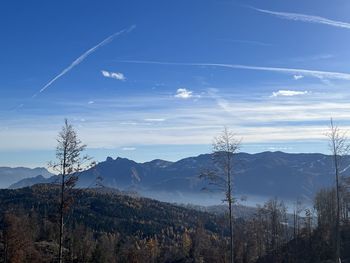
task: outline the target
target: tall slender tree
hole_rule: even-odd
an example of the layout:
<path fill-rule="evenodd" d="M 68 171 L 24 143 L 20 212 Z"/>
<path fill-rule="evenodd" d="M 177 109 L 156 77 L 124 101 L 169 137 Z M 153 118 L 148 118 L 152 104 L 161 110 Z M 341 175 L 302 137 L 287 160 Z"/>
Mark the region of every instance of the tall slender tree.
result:
<path fill-rule="evenodd" d="M 338 126 L 334 124 L 333 120 L 331 117 L 329 130 L 327 134 L 326 134 L 329 139 L 329 145 L 333 160 L 335 179 L 336 203 L 336 211 L 335 234 L 335 262 L 337 263 L 341 262 L 340 257 L 340 248 L 341 244 L 340 235 L 340 205 L 341 207 L 340 200 L 340 176 L 341 167 L 344 156 L 349 155 L 350 146 L 348 142 L 347 135 L 347 131 L 341 130 Z"/>
<path fill-rule="evenodd" d="M 233 189 L 233 180 L 235 164 L 234 158 L 236 154 L 240 148 L 241 140 L 237 138 L 235 134 L 230 131 L 225 127 L 221 134 L 214 138 L 213 145 L 213 154 L 212 154 L 216 169 L 207 171 L 201 173 L 200 177 L 208 181 L 210 186 L 213 186 L 217 189 L 223 191 L 225 195 L 225 199 L 223 201 L 228 203 L 229 215 L 230 241 L 230 262 L 233 263 L 234 261 L 234 250 L 233 227 L 233 206 L 234 202 Z"/>
<path fill-rule="evenodd" d="M 86 148 L 86 147 L 77 136 L 77 133 L 71 124 L 69 124 L 66 118 L 64 124 L 57 137 L 56 158 L 56 162 L 50 162 L 49 165 L 52 169 L 59 173 L 60 196 L 59 197 L 59 241 L 58 262 L 63 263 L 63 247 L 64 225 L 64 215 L 71 205 L 73 201 L 73 197 L 71 193 L 71 189 L 74 188 L 78 179 L 78 173 L 91 167 L 94 164 L 90 162 L 91 158 L 86 155 L 82 155 Z"/>

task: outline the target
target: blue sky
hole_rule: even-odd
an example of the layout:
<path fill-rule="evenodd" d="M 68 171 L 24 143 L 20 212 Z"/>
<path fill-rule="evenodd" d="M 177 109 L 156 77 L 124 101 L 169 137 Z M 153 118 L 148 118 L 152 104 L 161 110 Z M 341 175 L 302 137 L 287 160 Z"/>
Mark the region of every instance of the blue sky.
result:
<path fill-rule="evenodd" d="M 81 138 L 88 146 L 88 152 L 99 161 L 109 156 L 121 156 L 143 161 L 159 158 L 173 160 L 210 151 L 212 138 L 227 126 L 243 139 L 242 151 L 253 152 L 282 150 L 288 152 L 327 152 L 327 143 L 324 135 L 331 115 L 342 128 L 348 128 L 350 123 L 349 85 L 350 81 L 350 16 L 350 2 L 346 0 L 324 1 L 229 1 L 223 0 L 129 1 L 19 1 L 2 1 L 0 11 L 0 28 L 2 35 L 0 45 L 0 166 L 43 166 L 54 157 L 55 139 L 64 119 L 68 118 L 76 128 Z"/>

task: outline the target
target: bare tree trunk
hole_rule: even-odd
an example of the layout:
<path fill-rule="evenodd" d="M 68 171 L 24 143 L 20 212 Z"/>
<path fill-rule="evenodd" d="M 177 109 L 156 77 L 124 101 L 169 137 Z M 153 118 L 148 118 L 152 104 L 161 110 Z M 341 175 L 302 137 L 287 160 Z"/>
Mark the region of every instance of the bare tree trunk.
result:
<path fill-rule="evenodd" d="M 61 193 L 60 210 L 60 220 L 59 225 L 60 223 L 59 240 L 59 251 L 58 262 L 61 263 L 62 263 L 63 249 L 63 226 L 64 222 L 63 215 L 63 194 L 64 186 L 63 188 L 63 183 L 62 181 Z M 62 177 L 63 179 L 63 176 Z"/>
<path fill-rule="evenodd" d="M 229 214 L 230 240 L 230 251 L 229 262 L 234 263 L 234 252 L 233 223 L 234 225 L 233 216 L 233 209 L 234 200 L 232 192 L 233 188 L 232 186 L 233 184 L 233 159 L 234 155 L 238 152 L 240 145 L 240 140 L 237 140 L 232 132 L 228 131 L 226 126 L 220 136 L 214 138 L 213 147 L 213 157 L 214 161 L 220 168 L 215 171 L 208 171 L 201 173 L 200 177 L 210 181 L 210 184 L 216 187 L 220 190 L 222 190 L 225 195 L 224 202 L 228 202 Z M 202 188 L 206 190 L 208 188 Z"/>
<path fill-rule="evenodd" d="M 336 184 L 336 194 L 337 202 L 336 221 L 335 231 L 336 237 L 336 245 L 335 262 L 338 263 L 340 262 L 340 228 L 339 230 L 340 224 L 340 205 L 339 186 L 339 173 L 337 157 L 338 156 L 334 155 L 335 163 Z"/>
<path fill-rule="evenodd" d="M 65 172 L 66 162 L 66 150 L 64 151 L 63 164 L 63 169 L 61 185 L 60 205 L 60 220 L 59 225 L 60 223 L 59 240 L 59 249 L 58 262 L 61 263 L 63 262 L 63 241 L 64 221 L 64 196 L 65 180 L 65 176 L 66 170 Z"/>
<path fill-rule="evenodd" d="M 335 171 L 336 187 L 336 214 L 335 237 L 335 243 L 336 247 L 335 252 L 335 262 L 338 263 L 340 262 L 340 208 L 339 177 L 339 160 L 338 158 L 344 153 L 342 148 L 347 147 L 343 145 L 345 145 L 346 139 L 344 135 L 340 134 L 338 128 L 333 124 L 333 120 L 331 118 L 331 143 L 333 154 L 333 158 Z"/>
<path fill-rule="evenodd" d="M 59 132 L 57 140 L 58 144 L 56 148 L 56 158 L 59 162 L 50 162 L 49 164 L 52 169 L 58 172 L 61 177 L 60 183 L 59 202 L 59 212 L 58 210 L 59 218 L 59 235 L 58 262 L 61 263 L 64 261 L 63 249 L 64 237 L 64 215 L 69 206 L 72 201 L 70 202 L 65 199 L 67 193 L 74 188 L 77 181 L 77 177 L 75 174 L 93 166 L 93 163 L 85 165 L 84 162 L 87 162 L 92 159 L 88 156 L 81 157 L 81 153 L 85 150 L 86 146 L 79 140 L 76 132 L 66 119 L 61 131 Z"/>
<path fill-rule="evenodd" d="M 298 262 L 298 228 L 297 230 L 298 226 L 298 217 L 296 209 L 294 211 L 294 238 L 295 252 L 294 250 L 295 254 L 295 262 Z"/>
<path fill-rule="evenodd" d="M 230 262 L 233 263 L 234 263 L 234 249 L 233 232 L 232 215 L 232 203 L 233 202 L 229 201 L 229 214 L 230 220 L 229 218 L 230 230 Z"/>
<path fill-rule="evenodd" d="M 229 214 L 230 234 L 230 262 L 233 263 L 234 263 L 234 246 L 233 233 L 232 210 L 232 191 L 231 172 L 231 154 L 228 150 L 227 152 L 227 171 L 228 195 L 229 210 Z M 228 145 L 227 148 L 228 149 L 229 149 Z"/>

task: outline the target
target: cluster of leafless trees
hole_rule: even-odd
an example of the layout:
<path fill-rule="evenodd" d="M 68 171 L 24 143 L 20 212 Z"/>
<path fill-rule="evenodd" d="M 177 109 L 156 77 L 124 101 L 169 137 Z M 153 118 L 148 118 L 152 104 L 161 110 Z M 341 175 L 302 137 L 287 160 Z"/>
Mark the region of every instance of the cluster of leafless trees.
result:
<path fill-rule="evenodd" d="M 317 195 L 315 199 L 315 209 L 317 213 L 318 227 L 327 231 L 334 246 L 334 262 L 338 263 L 341 262 L 341 243 L 340 230 L 341 224 L 348 223 L 350 210 L 349 193 L 350 179 L 342 176 L 341 172 L 347 169 L 349 165 L 345 161 L 350 152 L 350 145 L 347 138 L 347 131 L 344 131 L 334 124 L 333 119 L 331 119 L 329 129 L 326 135 L 329 140 L 329 144 L 334 170 L 334 175 L 335 185 L 330 189 L 321 190 Z M 235 201 L 233 191 L 234 172 L 237 165 L 235 155 L 239 151 L 241 140 L 226 128 L 225 128 L 221 134 L 214 139 L 213 148 L 213 153 L 214 161 L 218 169 L 214 171 L 206 171 L 202 173 L 200 177 L 208 180 L 210 185 L 224 192 L 225 196 L 224 201 L 228 203 L 228 218 L 230 226 L 230 262 L 233 263 L 235 258 L 234 253 L 233 210 L 233 205 Z M 281 244 L 289 240 L 276 233 L 281 233 L 281 229 L 285 229 L 288 223 L 285 217 L 285 209 L 284 205 L 276 200 L 273 200 L 265 205 L 265 210 L 260 211 L 269 211 L 271 217 L 269 221 L 271 225 L 264 225 L 266 232 L 270 227 L 271 239 L 265 239 L 267 250 L 277 251 Z M 294 211 L 293 226 L 293 238 L 296 243 L 295 248 L 298 248 L 297 242 L 300 235 L 300 215 L 303 211 L 304 228 L 310 241 L 313 227 L 313 211 L 309 208 L 302 208 L 301 204 L 298 200 Z"/>

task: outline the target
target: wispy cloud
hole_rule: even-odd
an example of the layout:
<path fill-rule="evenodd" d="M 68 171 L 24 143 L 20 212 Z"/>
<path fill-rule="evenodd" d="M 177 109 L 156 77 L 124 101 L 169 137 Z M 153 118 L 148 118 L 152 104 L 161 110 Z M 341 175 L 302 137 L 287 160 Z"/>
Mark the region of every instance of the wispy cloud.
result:
<path fill-rule="evenodd" d="M 113 34 L 102 41 L 96 45 L 85 52 L 76 59 L 66 68 L 60 73 L 57 75 L 46 84 L 35 94 L 32 96 L 34 97 L 43 92 L 47 89 L 55 82 L 60 78 L 66 74 L 82 62 L 90 55 L 100 48 L 109 43 L 115 38 L 119 36 L 124 33 L 128 33 L 132 31 L 135 27 L 134 25 L 130 27 L 122 30 Z"/>
<path fill-rule="evenodd" d="M 294 122 L 298 123 L 300 124 L 291 126 L 298 127 L 303 122 L 307 123 L 307 125 L 314 126 L 317 121 L 327 121 L 327 118 L 336 114 L 338 119 L 349 119 L 350 114 L 343 111 L 350 107 L 344 103 L 308 102 L 298 101 L 294 103 L 292 101 L 282 102 L 277 101 L 274 103 L 271 101 L 262 101 L 253 103 L 230 101 L 223 98 L 217 98 L 217 105 L 226 112 L 236 118 L 237 125 L 248 124 L 251 126 L 259 126 L 258 123 L 266 123 L 268 126 L 273 124 L 274 127 L 282 127 L 284 122 Z"/>
<path fill-rule="evenodd" d="M 130 121 L 125 121 L 118 123 L 121 125 L 126 125 L 135 126 L 139 123 L 131 121 Z"/>
<path fill-rule="evenodd" d="M 292 77 L 296 80 L 298 80 L 304 78 L 304 76 L 302 75 L 295 75 Z"/>
<path fill-rule="evenodd" d="M 149 122 L 163 122 L 166 120 L 163 118 L 145 118 L 144 121 Z"/>
<path fill-rule="evenodd" d="M 259 41 L 247 40 L 228 39 L 217 39 L 219 40 L 232 43 L 245 44 L 259 46 L 272 46 L 272 44 L 267 43 Z"/>
<path fill-rule="evenodd" d="M 119 62 L 143 64 L 167 65 L 184 66 L 211 67 L 218 67 L 234 69 L 254 70 L 259 71 L 267 71 L 295 75 L 300 75 L 314 77 L 322 80 L 326 79 L 345 80 L 350 80 L 350 74 L 348 73 L 327 71 L 312 70 L 306 69 L 291 68 L 273 67 L 255 66 L 236 64 L 209 63 L 180 63 L 168 62 L 152 61 L 130 60 L 124 60 Z"/>
<path fill-rule="evenodd" d="M 111 78 L 118 80 L 125 81 L 126 79 L 126 78 L 123 73 L 117 72 L 110 72 L 103 70 L 101 72 L 104 77 Z"/>
<path fill-rule="evenodd" d="M 287 90 L 278 90 L 277 92 L 273 92 L 271 96 L 272 97 L 277 97 L 284 96 L 289 97 L 301 95 L 305 95 L 309 93 L 308 91 L 303 91 Z"/>
<path fill-rule="evenodd" d="M 125 151 L 134 151 L 137 149 L 134 147 L 123 147 L 122 150 Z"/>
<path fill-rule="evenodd" d="M 177 90 L 177 91 L 175 95 L 176 98 L 187 99 L 191 98 L 192 96 L 193 98 L 193 93 L 192 95 L 193 92 L 185 88 L 180 88 L 178 89 Z"/>
<path fill-rule="evenodd" d="M 268 10 L 256 8 L 252 8 L 257 11 L 275 16 L 280 18 L 297 21 L 312 23 L 329 25 L 330 26 L 348 29 L 350 29 L 350 23 L 339 21 L 333 20 L 326 18 L 318 16 L 310 15 L 295 13 L 283 12 L 279 12 Z"/>
<path fill-rule="evenodd" d="M 92 101 L 89 101 L 88 104 L 94 104 L 96 102 Z"/>
<path fill-rule="evenodd" d="M 335 55 L 329 54 L 318 54 L 316 55 L 308 56 L 296 57 L 291 59 L 291 61 L 296 62 L 304 62 L 313 61 L 324 60 L 331 59 L 335 57 Z"/>
<path fill-rule="evenodd" d="M 209 144 L 215 134 L 221 130 L 223 125 L 234 128 L 245 143 L 303 140 L 323 139 L 327 124 L 330 116 L 337 116 L 337 120 L 344 121 L 344 125 L 349 125 L 350 115 L 349 95 L 345 83 L 340 90 L 344 92 L 340 97 L 339 91 L 330 93 L 317 93 L 318 87 L 323 87 L 320 83 L 316 86 L 312 85 L 303 88 L 312 92 L 312 96 L 301 95 L 297 100 L 293 97 L 280 97 L 284 99 L 271 98 L 269 93 L 263 97 L 261 91 L 277 91 L 275 86 L 258 86 L 260 91 L 241 97 L 238 90 L 217 89 L 216 93 L 204 97 L 195 104 L 191 103 L 177 103 L 173 98 L 163 95 L 148 94 L 138 98 L 132 95 L 128 98 L 119 96 L 113 97 L 99 98 L 98 106 L 86 113 L 70 113 L 69 117 L 78 128 L 82 139 L 91 148 L 113 148 L 134 147 L 138 149 L 143 145 L 180 145 Z M 7 121 L 2 125 L 11 128 L 0 132 L 0 149 L 54 149 L 56 134 L 62 120 L 67 115 L 61 112 L 51 113 L 45 116 L 24 115 Z M 162 125 L 145 121 L 145 119 L 168 118 Z M 135 112 L 131 105 L 136 105 L 144 110 Z M 82 118 L 86 119 L 82 127 L 78 126 Z M 293 85 L 285 87 L 285 90 L 294 90 Z M 74 112 L 72 108 L 68 108 L 70 112 Z M 85 99 L 81 105 L 86 105 Z M 55 101 L 52 106 L 59 102 Z"/>

